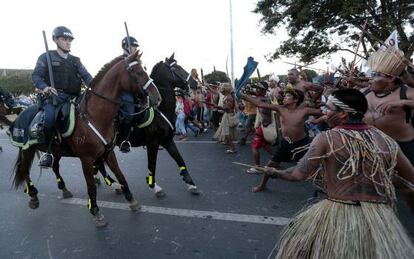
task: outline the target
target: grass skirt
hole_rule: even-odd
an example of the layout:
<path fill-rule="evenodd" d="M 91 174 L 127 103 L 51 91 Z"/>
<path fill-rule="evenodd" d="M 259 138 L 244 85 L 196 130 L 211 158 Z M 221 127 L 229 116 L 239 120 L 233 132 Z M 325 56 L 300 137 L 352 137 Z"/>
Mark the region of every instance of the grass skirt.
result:
<path fill-rule="evenodd" d="M 213 139 L 215 139 L 219 141 L 224 141 L 226 135 L 227 136 L 231 136 L 229 137 L 233 140 L 237 139 L 237 126 L 235 127 L 230 127 L 229 124 L 229 117 L 234 115 L 232 115 L 228 113 L 224 113 L 221 120 L 220 125 L 215 134 L 213 137 Z"/>
<path fill-rule="evenodd" d="M 323 200 L 311 206 L 299 214 L 284 230 L 279 243 L 279 250 L 276 258 L 316 258 L 314 259 L 327 258 L 331 259 L 335 258 L 366 259 L 395 258 L 397 259 L 414 258 L 414 247 L 401 223 L 390 206 L 386 204 L 362 202 L 360 206 L 341 203 L 328 200 Z"/>

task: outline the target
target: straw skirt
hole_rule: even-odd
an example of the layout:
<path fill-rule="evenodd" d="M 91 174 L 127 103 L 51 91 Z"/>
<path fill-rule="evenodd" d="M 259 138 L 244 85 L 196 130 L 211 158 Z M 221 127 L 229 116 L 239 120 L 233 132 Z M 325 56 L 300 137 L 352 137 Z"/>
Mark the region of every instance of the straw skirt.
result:
<path fill-rule="evenodd" d="M 324 258 L 374 259 L 389 258 L 403 259 L 414 258 L 414 247 L 401 223 L 390 206 L 386 204 L 361 202 L 361 205 L 353 205 L 336 202 L 326 199 L 315 204 L 300 213 L 284 230 L 279 243 L 279 249 L 276 258 L 313 258 L 317 259 Z"/>

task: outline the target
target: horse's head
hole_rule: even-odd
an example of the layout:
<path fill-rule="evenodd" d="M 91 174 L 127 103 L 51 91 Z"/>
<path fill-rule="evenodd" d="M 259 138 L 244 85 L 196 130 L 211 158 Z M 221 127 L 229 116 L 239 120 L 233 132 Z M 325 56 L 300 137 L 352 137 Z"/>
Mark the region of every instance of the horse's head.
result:
<path fill-rule="evenodd" d="M 167 57 L 163 63 L 162 61 L 155 65 L 151 73 L 151 78 L 162 84 L 170 87 L 170 91 L 177 87 L 186 91 L 188 91 L 188 81 L 190 77 L 190 74 L 178 64 L 174 57 L 174 52 L 168 59 Z"/>
<path fill-rule="evenodd" d="M 125 88 L 124 91 L 129 91 L 136 94 L 141 98 L 144 96 L 149 96 L 149 100 L 151 105 L 159 105 L 162 99 L 160 94 L 152 79 L 148 75 L 144 69 L 142 65 L 141 59 L 142 53 L 139 54 L 139 50 L 129 56 L 125 59 L 126 77 L 124 77 L 123 84 Z"/>

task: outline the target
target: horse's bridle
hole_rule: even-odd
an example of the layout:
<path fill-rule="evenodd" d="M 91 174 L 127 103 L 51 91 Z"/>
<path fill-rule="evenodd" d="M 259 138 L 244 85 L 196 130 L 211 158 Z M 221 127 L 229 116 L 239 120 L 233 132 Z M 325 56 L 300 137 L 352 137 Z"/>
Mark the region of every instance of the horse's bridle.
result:
<path fill-rule="evenodd" d="M 89 87 L 87 89 L 87 93 L 89 92 L 98 97 L 105 100 L 115 104 L 117 105 L 124 104 L 131 104 L 135 105 L 135 103 L 133 102 L 124 101 L 120 101 L 116 99 L 113 99 L 98 93 L 94 91 Z M 127 63 L 126 59 L 125 61 L 125 67 L 129 76 L 130 76 L 130 72 L 135 65 L 138 65 L 142 62 L 135 60 L 131 62 Z M 146 90 L 153 82 L 153 79 L 149 78 L 147 82 L 142 86 L 141 87 L 148 96 L 148 94 Z M 156 87 L 155 84 L 154 87 Z"/>
<path fill-rule="evenodd" d="M 177 73 L 176 72 L 176 67 L 174 66 L 178 63 L 175 61 L 170 64 L 167 63 L 167 65 L 170 69 L 170 70 L 174 76 L 178 77 L 182 82 L 187 83 L 188 83 L 188 82 L 190 78 L 191 74 L 188 73 L 188 74 L 187 78 L 183 78 L 182 76 Z M 183 70 L 187 73 L 184 69 Z"/>

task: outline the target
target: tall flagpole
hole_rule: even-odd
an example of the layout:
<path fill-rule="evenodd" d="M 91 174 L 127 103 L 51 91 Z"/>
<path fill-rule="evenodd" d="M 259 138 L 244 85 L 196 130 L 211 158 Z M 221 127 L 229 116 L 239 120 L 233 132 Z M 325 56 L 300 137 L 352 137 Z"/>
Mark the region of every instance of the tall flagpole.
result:
<path fill-rule="evenodd" d="M 230 13 L 230 46 L 231 70 L 231 84 L 234 90 L 235 87 L 234 82 L 234 60 L 233 43 L 233 25 L 232 8 L 232 0 L 229 0 L 230 9 L 229 7 Z"/>

